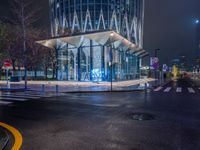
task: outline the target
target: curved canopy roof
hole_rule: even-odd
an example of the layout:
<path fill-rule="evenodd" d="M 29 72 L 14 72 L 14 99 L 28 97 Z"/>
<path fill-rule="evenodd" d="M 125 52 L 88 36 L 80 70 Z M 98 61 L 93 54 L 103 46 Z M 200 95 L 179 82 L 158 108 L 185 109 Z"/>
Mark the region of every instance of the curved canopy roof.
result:
<path fill-rule="evenodd" d="M 108 45 L 112 45 L 116 49 L 121 48 L 125 51 L 129 51 L 129 52 L 134 54 L 137 56 L 143 56 L 143 54 L 147 54 L 147 52 L 143 49 L 134 43 L 131 42 L 127 39 L 114 31 L 99 31 L 95 32 L 84 33 L 80 34 L 76 34 L 68 36 L 61 36 L 48 39 L 42 40 L 35 42 L 49 48 L 54 49 L 59 45 L 68 44 L 69 44 L 77 48 L 81 47 L 84 43 L 84 41 L 89 40 L 87 39 L 92 40 L 103 46 Z"/>

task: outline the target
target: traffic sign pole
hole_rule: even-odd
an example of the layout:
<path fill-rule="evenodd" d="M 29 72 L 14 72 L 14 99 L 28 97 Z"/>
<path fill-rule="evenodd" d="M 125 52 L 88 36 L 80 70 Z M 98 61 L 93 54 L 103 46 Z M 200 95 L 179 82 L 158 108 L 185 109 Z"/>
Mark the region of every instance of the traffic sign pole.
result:
<path fill-rule="evenodd" d="M 8 59 L 3 61 L 5 62 L 3 64 L 6 69 L 6 78 L 7 84 L 7 88 L 10 88 L 9 79 L 8 81 L 9 72 L 9 68 L 10 70 L 12 66 L 12 62 Z"/>
<path fill-rule="evenodd" d="M 7 67 L 6 69 L 6 76 L 7 84 L 7 88 L 9 88 L 9 84 L 8 77 L 8 73 L 9 69 Z"/>

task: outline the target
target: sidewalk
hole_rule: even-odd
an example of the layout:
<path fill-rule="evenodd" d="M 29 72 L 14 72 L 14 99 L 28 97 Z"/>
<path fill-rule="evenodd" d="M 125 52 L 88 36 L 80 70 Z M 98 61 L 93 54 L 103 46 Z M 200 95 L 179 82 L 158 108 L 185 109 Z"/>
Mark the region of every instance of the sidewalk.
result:
<path fill-rule="evenodd" d="M 57 86 L 59 92 L 66 92 L 85 91 L 110 91 L 111 85 L 111 83 L 109 82 L 79 82 L 61 81 L 28 81 L 28 86 L 29 90 L 39 91 L 54 92 L 57 90 Z M 146 79 L 142 79 L 134 80 L 127 81 L 113 82 L 113 90 L 133 90 L 138 89 L 139 85 L 143 85 L 148 82 L 149 83 L 155 81 L 154 79 L 150 78 Z M 13 88 L 19 89 L 24 87 L 24 81 L 22 81 L 20 82 L 10 83 L 10 87 Z M 0 81 L 0 87 L 2 88 L 6 88 L 6 81 Z"/>

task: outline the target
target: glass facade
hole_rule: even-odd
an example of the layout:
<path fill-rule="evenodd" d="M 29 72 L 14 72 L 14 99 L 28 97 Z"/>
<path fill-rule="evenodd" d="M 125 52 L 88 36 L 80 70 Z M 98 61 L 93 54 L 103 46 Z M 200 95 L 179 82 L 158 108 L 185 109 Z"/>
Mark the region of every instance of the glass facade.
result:
<path fill-rule="evenodd" d="M 52 36 L 55 37 L 66 36 L 83 33 L 84 34 L 92 32 L 106 31 L 110 30 L 114 31 L 136 45 L 140 48 L 143 46 L 143 31 L 144 9 L 144 0 L 50 0 L 51 16 L 51 26 Z M 80 40 L 74 44 L 71 44 L 74 42 L 67 42 L 57 48 L 58 71 L 57 74 L 58 80 L 77 81 L 110 81 L 112 77 L 112 81 L 131 80 L 139 77 L 139 72 L 140 58 L 126 47 L 118 46 L 114 45 L 102 44 L 96 40 L 84 38 L 84 40 Z"/>

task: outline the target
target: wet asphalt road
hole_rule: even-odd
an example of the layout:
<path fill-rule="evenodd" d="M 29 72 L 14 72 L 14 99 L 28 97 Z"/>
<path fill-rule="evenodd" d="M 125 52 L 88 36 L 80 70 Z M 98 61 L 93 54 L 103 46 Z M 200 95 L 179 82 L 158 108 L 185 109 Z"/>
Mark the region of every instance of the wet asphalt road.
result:
<path fill-rule="evenodd" d="M 106 93 L 100 94 L 68 94 L 63 96 L 20 102 L 16 102 L 10 105 L 0 106 L 0 120 L 14 126 L 19 129 L 23 136 L 23 150 L 200 150 L 200 92 L 199 87 L 192 87 L 192 84 L 183 79 L 176 82 L 171 82 L 157 91 L 145 92 L 121 93 L 110 94 Z M 137 121 L 132 119 L 132 113 L 137 113 L 140 112 L 148 113 L 153 115 L 156 119 L 145 121 Z M 192 92 L 187 88 L 192 88 L 194 92 Z"/>

